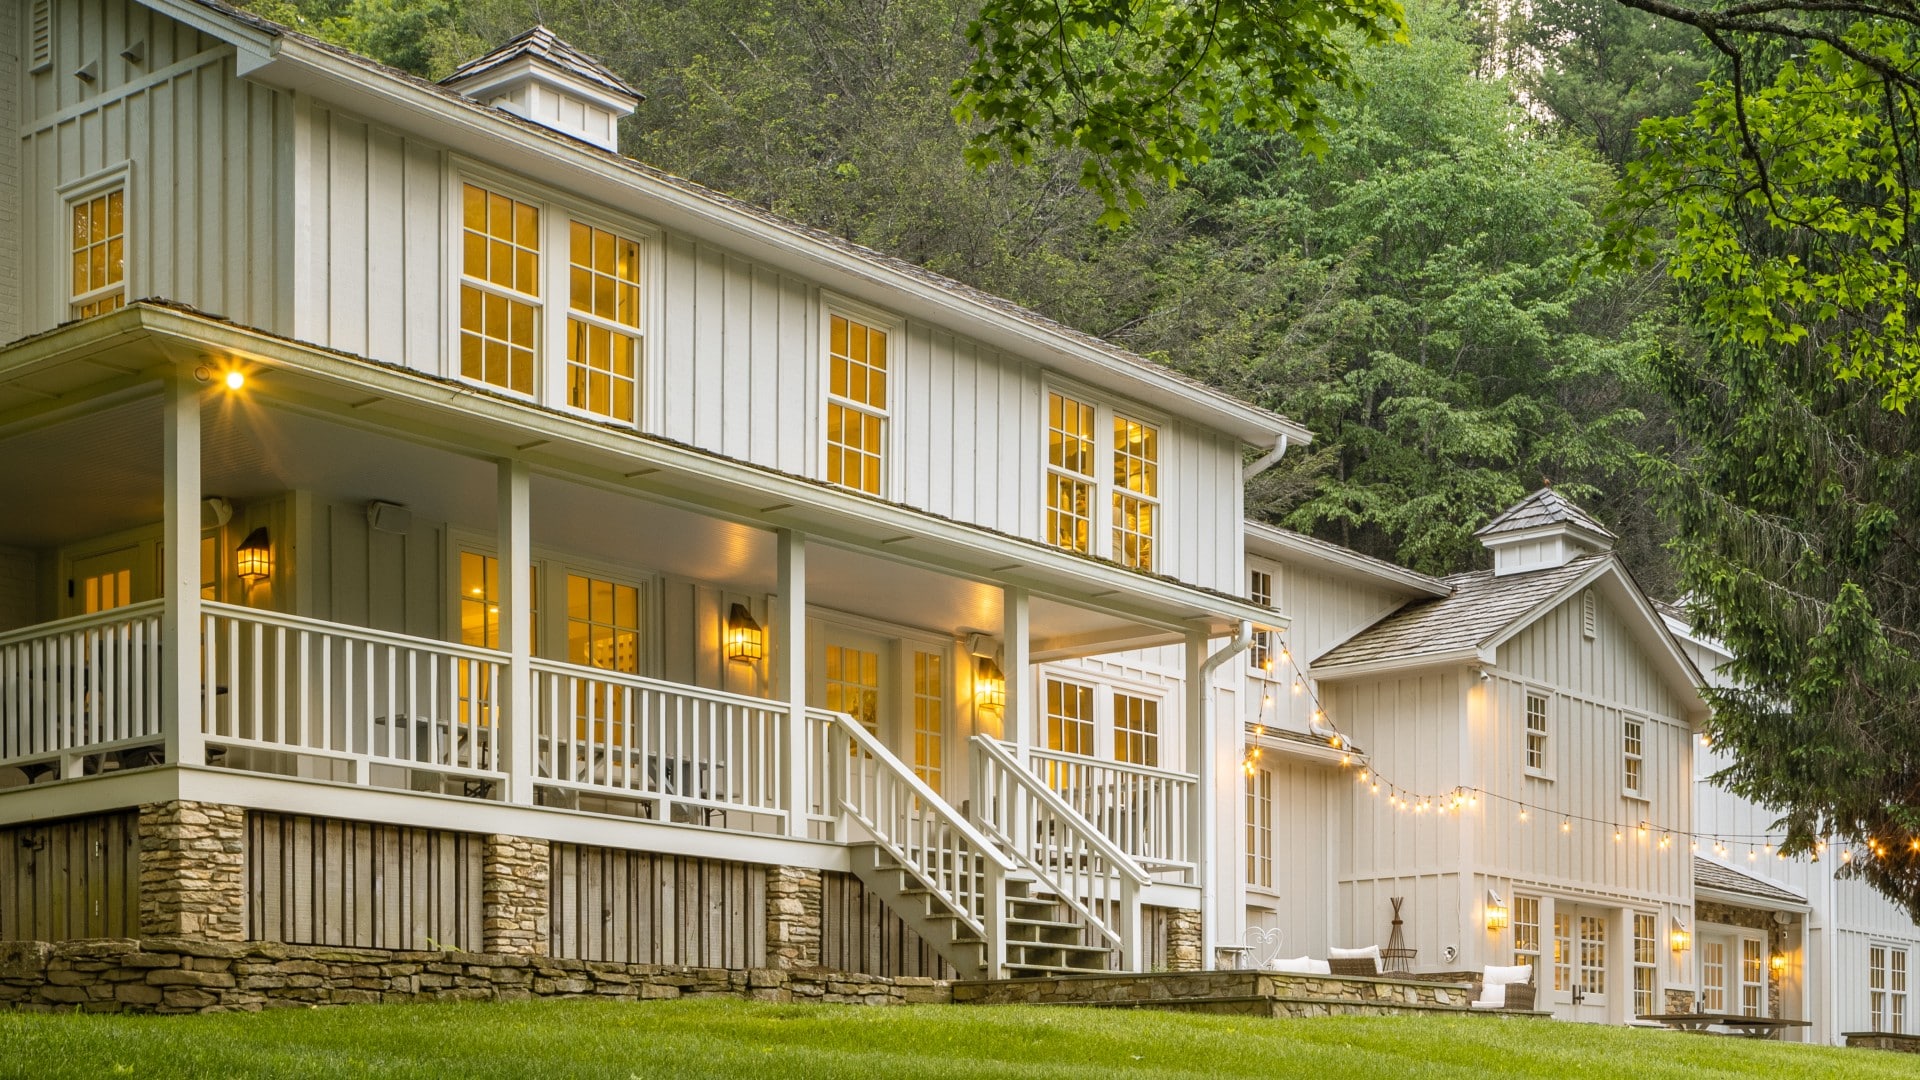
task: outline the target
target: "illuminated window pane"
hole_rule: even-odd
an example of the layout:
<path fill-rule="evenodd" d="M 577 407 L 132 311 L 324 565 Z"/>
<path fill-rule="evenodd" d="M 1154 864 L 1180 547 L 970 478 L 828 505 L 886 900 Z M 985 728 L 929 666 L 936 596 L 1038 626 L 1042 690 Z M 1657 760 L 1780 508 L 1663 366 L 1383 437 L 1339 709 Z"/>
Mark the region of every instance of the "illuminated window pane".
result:
<path fill-rule="evenodd" d="M 539 209 L 468 183 L 463 191 L 463 211 L 460 362 L 462 376 L 528 396 L 534 393 L 538 325 L 539 273 Z"/>
<path fill-rule="evenodd" d="M 125 193 L 122 187 L 73 203 L 71 207 L 71 301 L 74 317 L 83 318 L 119 309 L 125 305 Z"/>
<path fill-rule="evenodd" d="M 639 243 L 576 221 L 570 226 L 570 310 L 568 341 L 568 405 L 629 424 L 635 421 L 638 392 L 638 374 L 644 337 L 640 332 L 639 289 L 640 258 Z"/>
<path fill-rule="evenodd" d="M 835 313 L 829 320 L 826 480 L 833 484 L 874 495 L 881 494 L 881 470 L 884 457 L 885 422 L 888 415 L 888 333 Z"/>

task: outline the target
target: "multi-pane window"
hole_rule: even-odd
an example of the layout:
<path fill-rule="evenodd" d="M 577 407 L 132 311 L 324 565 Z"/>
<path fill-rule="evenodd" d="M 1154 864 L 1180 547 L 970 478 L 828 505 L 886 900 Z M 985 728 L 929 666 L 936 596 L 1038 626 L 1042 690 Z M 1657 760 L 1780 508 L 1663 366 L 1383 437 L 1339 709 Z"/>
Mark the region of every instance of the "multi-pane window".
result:
<path fill-rule="evenodd" d="M 881 494 L 888 398 L 888 334 L 883 330 L 839 314 L 830 314 L 829 381 L 827 402 L 826 479 L 829 483 L 869 494 Z"/>
<path fill-rule="evenodd" d="M 1113 461 L 1114 473 L 1112 558 L 1126 567 L 1151 570 L 1155 566 L 1154 552 L 1155 528 L 1159 505 L 1157 428 L 1116 414 L 1113 424 Z"/>
<path fill-rule="evenodd" d="M 1741 1000 L 1740 1005 L 1742 1014 L 1748 1016 L 1762 1016 L 1765 993 L 1765 968 L 1763 944 L 1759 939 L 1747 938 L 1741 940 L 1741 960 L 1740 977 Z"/>
<path fill-rule="evenodd" d="M 498 559 L 463 549 L 459 557 L 459 607 L 458 618 L 461 643 L 489 649 L 501 649 Z M 457 695 L 462 722 L 470 722 L 470 712 L 478 702 L 484 723 L 493 699 L 490 668 L 461 658 L 456 667 Z M 536 650 L 538 646 L 538 619 L 534 618 L 536 589 L 531 587 L 536 581 L 535 572 L 530 569 L 529 615 L 534 633 L 531 639 Z"/>
<path fill-rule="evenodd" d="M 1160 505 L 1158 429 L 1152 425 L 1052 391 L 1048 399 L 1048 443 L 1045 476 L 1046 541 L 1065 550 L 1108 557 L 1130 568 L 1154 570 Z M 1111 461 L 1111 480 L 1103 479 L 1101 461 Z"/>
<path fill-rule="evenodd" d="M 944 743 L 945 697 L 942 656 L 938 653 L 915 651 L 913 658 L 913 686 L 912 699 L 915 772 L 934 790 L 939 791 L 944 771 Z"/>
<path fill-rule="evenodd" d="M 1159 766 L 1159 703 L 1156 699 L 1116 693 L 1113 698 L 1114 757 L 1119 762 L 1150 767 Z"/>
<path fill-rule="evenodd" d="M 1579 984 L 1585 993 L 1591 995 L 1603 995 L 1607 993 L 1607 927 L 1605 919 L 1599 916 L 1581 915 L 1579 919 Z"/>
<path fill-rule="evenodd" d="M 1872 944 L 1869 950 L 1869 1008 L 1872 1031 L 1904 1034 L 1907 1006 L 1907 949 Z"/>
<path fill-rule="evenodd" d="M 1624 788 L 1627 793 L 1636 796 L 1642 794 L 1644 757 L 1643 752 L 1644 725 L 1641 720 L 1629 718 L 1624 721 L 1622 750 L 1623 762 Z"/>
<path fill-rule="evenodd" d="M 570 307 L 568 324 L 566 401 L 570 407 L 627 423 L 635 422 L 643 339 L 641 331 L 640 243 L 574 220 L 570 227 Z"/>
<path fill-rule="evenodd" d="M 1253 885 L 1270 888 L 1273 884 L 1272 770 L 1258 769 L 1249 775 L 1246 798 L 1247 860 L 1247 882 Z"/>
<path fill-rule="evenodd" d="M 1515 895 L 1513 901 L 1512 916 L 1514 965 L 1527 964 L 1534 966 L 1537 986 L 1540 945 L 1540 903 L 1537 897 Z"/>
<path fill-rule="evenodd" d="M 71 310 L 74 317 L 85 318 L 122 308 L 125 302 L 125 188 L 116 188 L 74 201 L 71 205 Z"/>
<path fill-rule="evenodd" d="M 1702 943 L 1701 957 L 1702 971 L 1702 1011 L 1710 1013 L 1722 1013 L 1726 1007 L 1727 959 L 1725 942 L 1711 941 Z"/>
<path fill-rule="evenodd" d="M 1084 554 L 1092 554 L 1095 477 L 1095 408 L 1057 393 L 1049 393 L 1048 459 L 1046 473 L 1046 536 L 1055 547 Z"/>
<path fill-rule="evenodd" d="M 1088 755 L 1095 753 L 1094 691 L 1091 686 L 1053 679 L 1048 681 L 1046 721 L 1048 749 Z"/>
<path fill-rule="evenodd" d="M 1633 916 L 1633 975 L 1634 1015 L 1644 1015 L 1656 1012 L 1655 1001 L 1658 956 L 1657 949 L 1657 920 L 1655 915 L 1636 912 Z"/>
<path fill-rule="evenodd" d="M 1543 695 L 1528 692 L 1525 699 L 1525 760 L 1527 769 L 1535 771 L 1545 771 L 1547 764 L 1548 716 L 1548 699 Z"/>
<path fill-rule="evenodd" d="M 824 685 L 827 708 L 832 711 L 846 713 L 877 736 L 879 732 L 880 654 L 876 651 L 829 644 L 825 650 L 825 669 Z"/>
<path fill-rule="evenodd" d="M 1554 989 L 1561 992 L 1570 991 L 1573 985 L 1572 970 L 1572 916 L 1569 912 L 1555 911 L 1554 916 L 1553 961 L 1554 969 Z"/>
<path fill-rule="evenodd" d="M 1275 655 L 1273 647 L 1273 635 L 1271 631 L 1259 631 L 1254 634 L 1252 647 L 1249 652 L 1251 666 L 1256 673 L 1266 674 L 1273 672 Z M 1254 604 L 1267 607 L 1273 606 L 1273 577 L 1270 572 L 1256 569 L 1249 571 L 1249 599 Z"/>
<path fill-rule="evenodd" d="M 640 669 L 641 630 L 640 625 L 640 589 L 636 586 L 574 574 L 567 574 L 567 625 L 568 659 L 571 663 L 626 674 L 638 674 Z"/>
<path fill-rule="evenodd" d="M 469 183 L 463 189 L 462 275 L 460 297 L 460 373 L 465 378 L 531 396 L 535 391 L 535 364 L 540 296 L 540 209 Z"/>

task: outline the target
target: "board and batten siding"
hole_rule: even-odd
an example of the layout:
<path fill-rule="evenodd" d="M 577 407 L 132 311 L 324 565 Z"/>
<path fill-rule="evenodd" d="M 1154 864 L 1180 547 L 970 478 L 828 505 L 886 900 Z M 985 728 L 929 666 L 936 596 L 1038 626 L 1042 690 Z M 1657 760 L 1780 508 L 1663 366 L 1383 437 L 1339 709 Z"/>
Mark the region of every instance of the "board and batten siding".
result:
<path fill-rule="evenodd" d="M 451 948 L 478 951 L 482 940 L 482 837 L 474 834 L 295 815 L 249 812 L 245 829 L 248 938 L 291 943 L 410 950 Z"/>
<path fill-rule="evenodd" d="M 1351 774 L 1270 754 L 1264 757 L 1259 767 L 1272 772 L 1272 887 L 1246 886 L 1247 924 L 1280 931 L 1280 955 L 1324 957 L 1328 946 L 1344 946 L 1346 942 L 1337 938 L 1329 915 L 1336 898 L 1334 853 L 1337 839 L 1331 826 L 1333 799 L 1346 797 Z M 1247 855 L 1244 826 L 1232 835 L 1239 841 L 1231 846 L 1244 873 Z"/>
<path fill-rule="evenodd" d="M 758 865 L 558 843 L 550 845 L 550 953 L 555 956 L 582 960 L 742 969 L 766 966 L 766 868 Z"/>
<path fill-rule="evenodd" d="M 18 156 L 26 228 L 21 233 L 21 333 L 43 331 L 69 319 L 70 230 L 61 189 L 125 166 L 129 172 L 127 206 L 127 298 L 165 297 L 253 326 L 282 331 L 289 328 L 291 264 L 280 242 L 292 225 L 290 191 L 292 110 L 289 96 L 236 78 L 233 49 L 196 30 L 125 0 L 53 0 L 53 61 L 47 72 L 23 75 Z M 15 24 L 14 37 L 24 55 L 26 27 Z M 134 63 L 121 55 L 136 45 L 143 58 Z M 92 83 L 74 75 L 91 64 Z"/>
<path fill-rule="evenodd" d="M 851 873 L 823 872 L 822 879 L 820 964 L 827 968 L 890 977 L 915 977 L 956 978 L 953 968 L 876 895 Z"/>
<path fill-rule="evenodd" d="M 137 936 L 139 924 L 139 864 L 137 812 L 128 811 L 0 828 L 0 941 L 56 941 Z"/>

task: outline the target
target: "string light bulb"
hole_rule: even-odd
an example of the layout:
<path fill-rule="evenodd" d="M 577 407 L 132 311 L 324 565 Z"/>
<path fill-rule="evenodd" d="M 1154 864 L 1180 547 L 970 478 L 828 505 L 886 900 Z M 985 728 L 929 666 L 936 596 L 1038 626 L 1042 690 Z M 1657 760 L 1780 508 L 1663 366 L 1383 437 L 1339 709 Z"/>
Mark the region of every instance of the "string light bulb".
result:
<path fill-rule="evenodd" d="M 1528 811 L 1526 805 L 1522 804 L 1519 811 L 1519 820 L 1524 823 L 1528 821 Z"/>
<path fill-rule="evenodd" d="M 1564 819 L 1561 823 L 1561 832 L 1564 834 L 1570 834 L 1571 830 L 1571 823 L 1570 819 Z"/>

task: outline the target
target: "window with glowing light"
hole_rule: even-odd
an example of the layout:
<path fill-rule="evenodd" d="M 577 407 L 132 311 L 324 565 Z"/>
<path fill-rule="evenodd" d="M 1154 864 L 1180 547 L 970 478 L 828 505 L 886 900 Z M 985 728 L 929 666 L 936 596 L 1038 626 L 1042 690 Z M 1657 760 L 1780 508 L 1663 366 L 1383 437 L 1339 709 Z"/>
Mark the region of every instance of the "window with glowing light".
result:
<path fill-rule="evenodd" d="M 1119 762 L 1157 768 L 1160 755 L 1159 701 L 1152 698 L 1116 693 L 1113 698 L 1114 758 Z"/>
<path fill-rule="evenodd" d="M 916 773 L 934 790 L 939 791 L 944 774 L 944 741 L 946 706 L 943 656 L 939 653 L 916 650 L 913 654 L 913 686 L 912 695 L 914 751 L 913 766 Z"/>
<path fill-rule="evenodd" d="M 1268 889 L 1273 886 L 1273 835 L 1272 812 L 1273 776 L 1271 769 L 1255 769 L 1247 778 L 1246 804 L 1247 856 L 1247 883 Z"/>
<path fill-rule="evenodd" d="M 1512 906 L 1513 952 L 1515 965 L 1528 964 L 1534 966 L 1537 986 L 1540 948 L 1540 903 L 1538 897 L 1515 895 Z"/>
<path fill-rule="evenodd" d="M 1157 565 L 1157 536 L 1161 508 L 1159 434 L 1157 425 L 1054 390 L 1048 396 L 1046 461 L 1043 476 L 1046 542 L 1065 550 L 1104 557 L 1131 568 L 1153 571 Z M 1112 467 L 1103 471 L 1103 460 Z"/>
<path fill-rule="evenodd" d="M 70 205 L 71 311 L 74 318 L 84 318 L 120 309 L 125 303 L 126 240 L 125 191 L 123 186 L 74 200 Z"/>
<path fill-rule="evenodd" d="M 459 556 L 459 596 L 458 619 L 461 643 L 488 649 L 500 649 L 499 564 L 495 557 L 463 549 Z M 462 659 L 456 665 L 456 698 L 461 722 L 466 723 L 477 722 L 489 723 L 494 705 L 494 689 L 490 667 Z M 537 592 L 537 569 L 530 567 L 528 604 L 534 650 L 538 651 L 539 621 L 534 615 Z"/>
<path fill-rule="evenodd" d="M 1572 942 L 1572 916 L 1570 912 L 1555 911 L 1553 947 L 1554 987 L 1556 991 L 1563 992 L 1570 991 L 1573 985 Z"/>
<path fill-rule="evenodd" d="M 889 334 L 886 329 L 839 313 L 829 313 L 828 384 L 826 415 L 826 482 L 871 495 L 883 495 L 883 471 L 889 411 Z"/>
<path fill-rule="evenodd" d="M 1277 660 L 1273 631 L 1264 631 L 1255 632 L 1249 654 L 1251 668 L 1255 674 L 1269 678 L 1278 678 L 1282 675 Z M 1249 571 L 1249 599 L 1254 604 L 1267 607 L 1273 607 L 1273 575 L 1267 571 L 1255 569 Z"/>
<path fill-rule="evenodd" d="M 1633 977 L 1634 1015 L 1656 1013 L 1655 1002 L 1658 957 L 1657 918 L 1653 914 L 1637 912 L 1633 916 Z"/>
<path fill-rule="evenodd" d="M 540 208 L 470 183 L 463 185 L 460 309 L 460 376 L 530 397 L 536 394 L 536 362 L 542 289 L 540 281 Z"/>
<path fill-rule="evenodd" d="M 1743 1015 L 1756 1017 L 1764 1015 L 1766 967 L 1763 941 L 1752 938 L 1746 938 L 1741 941 L 1740 983 L 1741 998 L 1740 1007 Z"/>
<path fill-rule="evenodd" d="M 1094 690 L 1091 686 L 1050 678 L 1047 685 L 1046 729 L 1048 749 L 1062 752 L 1089 755 L 1095 754 Z"/>
<path fill-rule="evenodd" d="M 570 303 L 568 324 L 566 401 L 570 407 L 628 424 L 635 423 L 643 339 L 641 329 L 641 243 L 575 220 L 570 224 L 569 279 Z"/>

